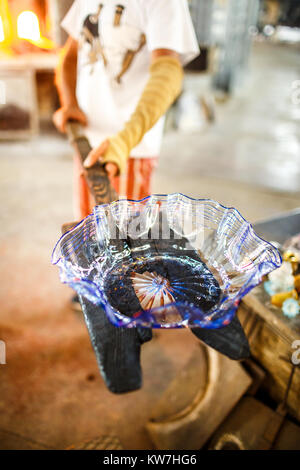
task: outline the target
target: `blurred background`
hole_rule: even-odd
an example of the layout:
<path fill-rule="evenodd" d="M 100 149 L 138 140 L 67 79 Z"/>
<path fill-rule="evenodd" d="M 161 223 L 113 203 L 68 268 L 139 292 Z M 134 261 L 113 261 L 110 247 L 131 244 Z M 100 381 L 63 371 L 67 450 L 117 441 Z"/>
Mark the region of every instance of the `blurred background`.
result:
<path fill-rule="evenodd" d="M 59 105 L 54 83 L 54 71 L 58 61 L 59 49 L 66 39 L 60 23 L 71 4 L 72 0 L 0 0 L 0 182 L 1 207 L 0 260 L 0 338 L 7 343 L 7 366 L 0 368 L 0 448 L 31 448 L 66 447 L 98 433 L 111 434 L 116 426 L 123 429 L 120 439 L 126 448 L 150 446 L 149 439 L 141 427 L 138 437 L 126 428 L 129 409 L 133 420 L 143 422 L 148 418 L 147 404 L 161 394 L 173 374 L 183 366 L 191 351 L 182 344 L 179 348 L 179 355 L 168 362 L 164 380 L 153 376 L 153 369 L 145 368 L 145 386 L 138 399 L 133 393 L 121 401 L 104 390 L 82 319 L 74 316 L 69 306 L 71 292 L 59 282 L 58 269 L 50 265 L 51 252 L 59 237 L 62 224 L 73 220 L 72 197 L 72 149 L 66 138 L 58 134 L 52 123 L 52 115 Z M 298 0 L 191 0 L 189 4 L 202 54 L 186 68 L 183 93 L 168 113 L 161 157 L 155 176 L 153 193 L 181 192 L 195 198 L 212 198 L 228 206 L 235 206 L 246 219 L 254 223 L 300 207 L 300 4 Z M 171 341 L 160 348 L 170 348 L 176 344 L 178 332 L 168 332 Z M 154 364 L 161 364 L 163 352 L 152 359 Z M 88 413 L 93 408 L 93 417 Z"/>

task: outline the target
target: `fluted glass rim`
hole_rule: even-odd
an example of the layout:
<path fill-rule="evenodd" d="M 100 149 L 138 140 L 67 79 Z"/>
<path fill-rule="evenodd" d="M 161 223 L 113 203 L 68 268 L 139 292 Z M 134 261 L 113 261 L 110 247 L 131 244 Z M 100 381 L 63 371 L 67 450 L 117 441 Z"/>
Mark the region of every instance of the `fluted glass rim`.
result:
<path fill-rule="evenodd" d="M 259 284 L 259 272 L 262 272 L 262 276 L 281 266 L 282 260 L 280 253 L 273 244 L 259 236 L 255 231 L 252 224 L 245 219 L 236 207 L 227 206 L 210 198 L 195 198 L 179 193 L 172 193 L 170 194 L 154 194 L 141 199 L 119 199 L 112 202 L 95 207 L 94 212 L 97 207 L 103 209 L 122 204 L 134 203 L 142 205 L 148 200 L 159 201 L 163 200 L 167 201 L 172 198 L 176 198 L 182 201 L 191 201 L 196 204 L 199 203 L 207 203 L 212 205 L 218 210 L 233 212 L 241 224 L 247 224 L 251 237 L 259 243 L 264 243 L 272 256 L 270 259 L 261 262 L 252 276 L 248 281 L 245 288 L 240 290 L 230 301 L 230 304 L 226 306 L 222 321 L 214 321 L 213 325 L 207 320 L 196 320 L 194 326 L 199 326 L 205 328 L 218 328 L 223 326 L 231 321 L 236 311 L 240 300 L 253 288 Z M 92 291 L 94 291 L 94 297 L 95 303 L 101 306 L 105 311 L 109 319 L 117 326 L 126 326 L 130 327 L 141 326 L 150 326 L 148 325 L 142 325 L 138 320 L 127 317 L 115 309 L 107 302 L 101 302 L 102 293 L 96 283 L 89 279 L 82 277 L 80 281 L 91 293 L 91 299 L 93 296 Z M 58 256 L 60 247 L 65 239 L 70 236 L 70 233 L 75 232 L 79 227 L 89 223 L 89 221 L 94 220 L 95 212 L 89 215 L 60 237 L 55 246 L 52 253 L 51 259 L 52 265 L 58 265 L 61 271 L 64 260 L 62 255 Z M 151 326 L 161 328 L 175 328 L 185 326 L 189 326 L 188 321 L 183 321 L 180 326 L 175 325 L 161 326 L 152 322 Z M 206 313 L 206 318 L 208 313 L 213 316 L 220 308 L 228 298 L 224 297 L 217 307 Z M 167 308 L 178 307 L 187 308 L 186 304 L 179 302 L 167 304 Z M 76 286 L 66 275 L 66 280 L 62 281 L 76 290 Z M 162 307 L 158 307 L 151 310 L 153 314 L 157 314 Z M 195 307 L 195 312 L 201 310 Z M 99 293 L 99 298 L 95 293 Z"/>

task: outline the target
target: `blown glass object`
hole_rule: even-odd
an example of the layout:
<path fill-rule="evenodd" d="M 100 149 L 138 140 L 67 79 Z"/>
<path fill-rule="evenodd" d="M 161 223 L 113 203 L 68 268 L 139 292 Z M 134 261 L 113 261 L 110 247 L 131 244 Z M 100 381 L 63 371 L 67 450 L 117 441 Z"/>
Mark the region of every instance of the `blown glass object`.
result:
<path fill-rule="evenodd" d="M 95 207 L 93 213 L 60 238 L 53 252 L 52 263 L 59 266 L 61 280 L 93 303 L 102 307 L 110 321 L 117 326 L 133 327 L 138 326 L 161 328 L 191 327 L 218 328 L 229 324 L 235 313 L 240 299 L 251 289 L 261 282 L 262 277 L 281 265 L 281 256 L 276 248 L 256 235 L 251 225 L 233 208 L 228 208 L 212 200 L 190 198 L 181 194 L 153 195 L 139 201 L 121 199 L 112 203 Z"/>

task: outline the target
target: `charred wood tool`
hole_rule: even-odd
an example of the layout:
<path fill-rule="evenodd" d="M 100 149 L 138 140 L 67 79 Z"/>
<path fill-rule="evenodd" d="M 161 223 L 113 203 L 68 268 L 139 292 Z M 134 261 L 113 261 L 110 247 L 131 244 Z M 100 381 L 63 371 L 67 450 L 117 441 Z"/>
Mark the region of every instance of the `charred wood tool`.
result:
<path fill-rule="evenodd" d="M 85 320 L 101 374 L 109 390 L 114 393 L 124 393 L 140 389 L 142 381 L 142 373 L 140 363 L 140 354 L 141 344 L 152 339 L 152 330 L 148 328 L 126 328 L 116 327 L 108 320 L 104 311 L 101 307 L 94 305 L 83 296 L 79 296 L 80 301 Z M 239 360 L 248 357 L 250 353 L 248 341 L 236 316 L 229 325 L 217 330 L 206 330 L 199 328 L 191 328 L 192 333 L 199 339 L 219 352 L 233 359 Z M 113 189 L 103 166 L 99 163 L 88 169 L 81 167 L 96 205 L 112 202 L 119 197 Z M 79 124 L 70 121 L 67 125 L 67 134 L 75 150 L 77 156 L 82 164 L 92 149 Z M 63 225 L 63 233 L 68 231 L 78 223 L 75 222 Z M 186 242 L 183 238 L 182 243 Z"/>
<path fill-rule="evenodd" d="M 101 374 L 109 390 L 114 393 L 123 393 L 139 389 L 142 382 L 142 375 L 140 363 L 140 353 L 141 345 L 152 338 L 152 329 L 136 328 L 132 329 L 118 328 L 111 324 L 102 308 L 94 305 L 81 295 L 79 297 L 80 302 L 89 334 L 95 353 Z M 88 169 L 82 167 L 90 190 L 96 205 L 111 202 L 119 197 L 110 182 L 103 166 L 99 163 Z M 68 137 L 74 148 L 77 155 L 82 163 L 92 149 L 87 138 L 83 134 L 80 125 L 73 122 L 67 123 L 67 131 Z M 68 231 L 78 223 L 71 223 L 63 225 L 63 232 Z"/>
<path fill-rule="evenodd" d="M 240 322 L 236 315 L 232 320 L 230 324 L 222 328 L 213 330 L 213 329 L 192 328 L 191 331 L 195 336 L 209 346 L 233 360 L 241 360 L 250 357 L 250 350 L 248 341 Z"/>

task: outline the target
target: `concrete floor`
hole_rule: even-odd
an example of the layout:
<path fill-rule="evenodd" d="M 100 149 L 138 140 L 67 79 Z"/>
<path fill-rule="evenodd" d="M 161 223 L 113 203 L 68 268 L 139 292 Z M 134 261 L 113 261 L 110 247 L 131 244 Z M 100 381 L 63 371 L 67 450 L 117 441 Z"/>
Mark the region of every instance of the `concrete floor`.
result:
<path fill-rule="evenodd" d="M 0 339 L 7 343 L 7 365 L 0 365 L 0 448 L 64 448 L 82 441 L 109 434 L 116 435 L 124 448 L 151 448 L 151 443 L 143 427 L 155 403 L 170 381 L 188 360 L 198 341 L 186 331 L 172 331 L 159 333 L 154 340 L 143 347 L 144 386 L 141 391 L 122 396 L 113 396 L 106 390 L 97 370 L 97 366 L 82 319 L 71 312 L 68 302 L 72 291 L 59 283 L 58 270 L 50 265 L 51 250 L 59 236 L 62 223 L 72 220 L 72 167 L 70 146 L 54 132 L 28 142 L 0 144 L 0 188 L 1 202 L 0 263 Z M 297 50 L 266 44 L 257 44 L 253 51 L 251 69 L 245 88 L 234 99 L 216 107 L 217 122 L 200 135 L 170 132 L 165 137 L 161 160 L 155 177 L 154 192 L 166 193 L 179 191 L 194 197 L 211 197 L 225 204 L 237 207 L 247 219 L 254 221 L 300 206 L 300 105 L 293 105 L 290 97 L 292 80 L 299 79 L 300 64 Z M 187 86 L 198 87 L 200 91 L 206 87 L 204 78 L 193 75 L 187 79 Z"/>
<path fill-rule="evenodd" d="M 171 132 L 165 136 L 159 168 L 156 176 L 154 192 L 170 192 L 177 191 L 196 197 L 208 197 L 239 209 L 244 216 L 253 222 L 300 205 L 300 105 L 292 103 L 292 83 L 300 77 L 299 49 L 267 43 L 256 43 L 253 48 L 249 70 L 244 87 L 238 91 L 236 97 L 216 107 L 216 122 L 201 133 L 190 134 Z M 208 80 L 206 76 L 189 75 L 186 81 L 186 89 L 196 90 L 201 94 L 205 94 Z"/>

